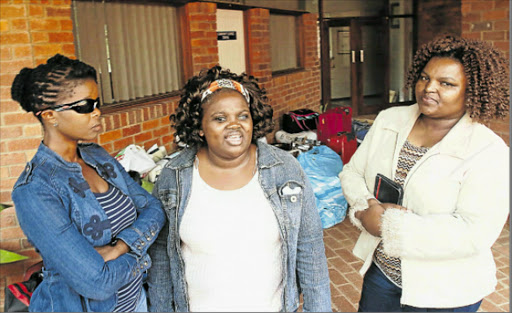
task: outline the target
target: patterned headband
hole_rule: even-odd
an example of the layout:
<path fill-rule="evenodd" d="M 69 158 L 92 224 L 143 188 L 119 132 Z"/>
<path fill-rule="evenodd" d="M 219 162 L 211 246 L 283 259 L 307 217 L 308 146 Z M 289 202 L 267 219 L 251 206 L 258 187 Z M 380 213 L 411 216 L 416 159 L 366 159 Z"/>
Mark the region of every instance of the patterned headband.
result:
<path fill-rule="evenodd" d="M 210 84 L 210 85 L 202 94 L 201 101 L 205 101 L 204 100 L 207 96 L 212 94 L 216 91 L 222 88 L 227 88 L 235 90 L 242 94 L 246 100 L 249 105 L 250 101 L 250 97 L 248 91 L 239 82 L 227 79 L 219 79 Z"/>

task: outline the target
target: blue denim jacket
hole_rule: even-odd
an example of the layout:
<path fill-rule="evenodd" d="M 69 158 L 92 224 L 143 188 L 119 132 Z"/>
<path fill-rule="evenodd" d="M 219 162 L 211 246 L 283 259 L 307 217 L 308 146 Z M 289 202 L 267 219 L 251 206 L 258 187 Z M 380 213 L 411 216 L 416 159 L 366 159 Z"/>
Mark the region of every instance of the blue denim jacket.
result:
<path fill-rule="evenodd" d="M 111 227 L 105 212 L 96 199 L 84 178 L 79 164 L 66 161 L 42 143 L 37 152 L 15 184 L 12 195 L 20 225 L 28 239 L 40 253 L 44 262 L 44 280 L 33 293 L 29 311 L 84 311 L 112 311 L 117 303 L 116 291 L 128 283 L 141 271 L 145 271 L 152 265 L 147 250 L 152 243 L 165 223 L 165 215 L 161 207 L 161 203 L 132 180 L 119 163 L 97 144 L 80 144 L 78 148 L 82 158 L 87 164 L 96 169 L 99 175 L 109 183 L 131 198 L 137 210 L 138 216 L 136 221 L 129 227 L 120 232 L 116 237 L 127 243 L 132 251 L 106 263 L 100 254 L 95 251 L 93 247 L 107 245 L 111 240 Z"/>
<path fill-rule="evenodd" d="M 282 242 L 283 287 L 282 311 L 293 312 L 299 307 L 299 294 L 303 293 L 304 311 L 331 312 L 329 277 L 323 239 L 322 225 L 315 206 L 315 198 L 310 184 L 296 159 L 286 152 L 258 141 L 258 164 L 259 182 L 273 209 L 279 225 Z M 180 246 L 179 227 L 189 199 L 192 182 L 193 164 L 196 153 L 195 148 L 187 148 L 170 161 L 162 171 L 152 193 L 161 200 L 168 218 L 168 222 L 149 251 L 153 261 L 153 266 L 148 272 L 150 311 L 154 312 L 177 311 L 190 311 L 184 272 L 184 265 Z M 296 191 L 291 194 L 290 189 Z"/>

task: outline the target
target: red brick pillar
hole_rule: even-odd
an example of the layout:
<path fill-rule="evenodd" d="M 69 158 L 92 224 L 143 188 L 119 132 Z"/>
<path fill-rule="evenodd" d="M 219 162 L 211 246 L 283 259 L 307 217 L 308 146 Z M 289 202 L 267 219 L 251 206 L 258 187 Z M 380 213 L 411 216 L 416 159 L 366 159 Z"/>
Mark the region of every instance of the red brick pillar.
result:
<path fill-rule="evenodd" d="M 317 14 L 303 14 L 300 18 L 300 23 L 304 33 L 304 68 L 312 68 L 317 67 L 318 71 L 320 64 L 319 59 L 319 39 L 318 35 L 317 22 L 318 18 Z"/>
<path fill-rule="evenodd" d="M 272 76 L 270 46 L 269 22 L 270 16 L 268 9 L 255 8 L 245 11 L 246 36 L 247 40 L 248 62 L 247 73 L 257 78 L 262 86 L 268 90 L 271 86 L 272 82 Z"/>
<path fill-rule="evenodd" d="M 184 39 L 185 53 L 184 58 L 189 59 L 185 61 L 187 67 L 186 72 L 187 75 L 196 75 L 200 70 L 214 66 L 219 62 L 218 54 L 216 16 L 216 3 L 193 2 L 185 5 L 183 12 L 182 23 Z"/>
<path fill-rule="evenodd" d="M 317 26 L 318 14 L 305 14 L 301 16 L 300 21 L 304 36 L 304 60 L 303 65 L 307 75 L 302 87 L 304 96 L 305 96 L 304 106 L 316 111 L 318 111 L 321 100 L 321 78 L 319 53 L 319 31 Z"/>

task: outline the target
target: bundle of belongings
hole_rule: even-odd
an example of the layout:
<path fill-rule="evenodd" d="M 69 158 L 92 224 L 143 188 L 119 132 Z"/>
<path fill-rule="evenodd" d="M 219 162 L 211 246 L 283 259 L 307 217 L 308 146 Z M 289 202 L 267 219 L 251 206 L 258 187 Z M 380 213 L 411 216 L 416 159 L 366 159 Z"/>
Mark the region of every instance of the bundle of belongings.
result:
<path fill-rule="evenodd" d="M 151 192 L 158 176 L 165 165 L 169 160 L 165 146 L 160 146 L 154 145 L 146 151 L 143 147 L 137 145 L 131 144 L 120 151 L 115 157 L 116 159 L 130 175 L 138 183 L 149 192 Z"/>
<path fill-rule="evenodd" d="M 345 151 L 345 156 L 351 156 L 353 152 L 348 153 L 343 140 L 336 140 L 332 138 L 345 138 L 339 132 L 346 129 L 351 130 L 351 108 L 333 109 L 321 114 L 305 109 L 291 111 L 283 115 L 283 129 L 275 132 L 275 146 L 288 151 L 294 155 L 300 163 L 312 186 L 315 196 L 315 202 L 322 224 L 323 228 L 331 227 L 343 221 L 346 215 L 348 205 L 342 191 L 338 175 L 343 166 L 341 150 Z M 355 138 L 351 138 L 350 144 L 354 143 L 352 150 L 355 150 L 356 144 Z M 319 140 L 318 131 L 322 132 L 323 140 Z M 334 150 L 328 146 L 339 148 L 340 152 Z"/>

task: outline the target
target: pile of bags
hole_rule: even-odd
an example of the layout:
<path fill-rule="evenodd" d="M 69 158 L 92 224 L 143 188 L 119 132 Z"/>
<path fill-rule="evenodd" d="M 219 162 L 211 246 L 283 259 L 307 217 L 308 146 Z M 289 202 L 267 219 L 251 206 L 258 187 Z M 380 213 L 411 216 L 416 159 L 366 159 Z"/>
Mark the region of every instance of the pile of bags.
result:
<path fill-rule="evenodd" d="M 323 228 L 329 228 L 343 221 L 346 215 L 348 205 L 344 196 L 338 176 L 342 169 L 344 163 L 348 162 L 357 148 L 357 142 L 351 131 L 352 125 L 352 110 L 348 107 L 338 107 L 320 114 L 308 109 L 302 109 L 289 112 L 283 115 L 282 125 L 283 129 L 276 132 L 275 137 L 280 147 L 290 151 L 298 160 L 309 179 L 314 191 L 317 209 L 321 219 Z"/>

